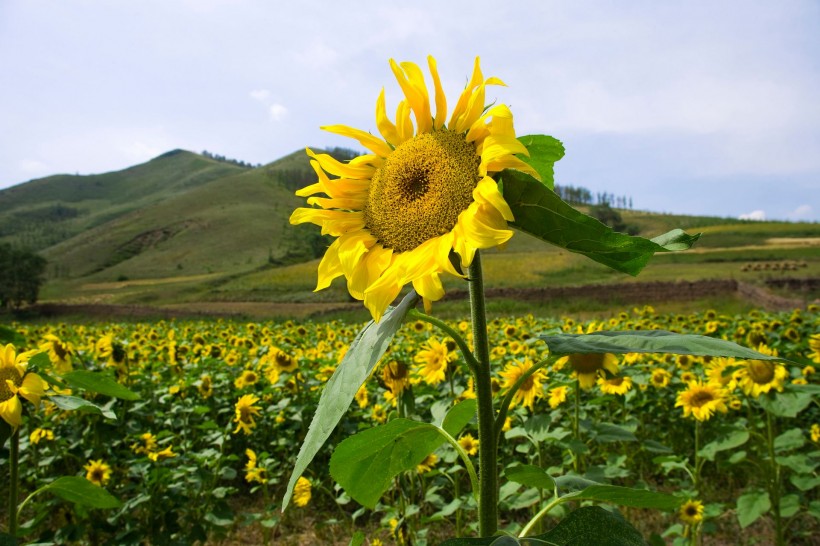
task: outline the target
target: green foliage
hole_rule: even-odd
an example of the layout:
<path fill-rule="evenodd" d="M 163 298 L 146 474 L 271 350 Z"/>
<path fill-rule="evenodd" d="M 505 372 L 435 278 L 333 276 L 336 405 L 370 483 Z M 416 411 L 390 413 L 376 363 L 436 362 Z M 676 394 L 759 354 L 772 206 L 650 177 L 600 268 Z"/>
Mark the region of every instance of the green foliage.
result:
<path fill-rule="evenodd" d="M 44 275 L 47 263 L 42 256 L 29 251 L 16 248 L 9 244 L 0 243 L 0 308 L 9 308 L 18 309 L 26 303 L 33 304 L 38 300 L 40 288 L 44 281 Z"/>
<path fill-rule="evenodd" d="M 121 506 L 121 502 L 104 489 L 92 483 L 85 478 L 73 476 L 61 477 L 42 487 L 35 493 L 46 492 L 50 492 L 67 501 L 89 507 L 93 508 L 106 509 L 117 508 Z"/>

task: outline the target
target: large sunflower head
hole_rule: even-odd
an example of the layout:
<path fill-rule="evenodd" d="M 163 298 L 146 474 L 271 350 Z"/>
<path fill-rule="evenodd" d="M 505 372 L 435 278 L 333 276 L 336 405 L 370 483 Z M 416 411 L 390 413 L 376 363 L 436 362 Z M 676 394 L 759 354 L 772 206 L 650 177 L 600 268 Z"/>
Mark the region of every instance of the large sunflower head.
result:
<path fill-rule="evenodd" d="M 728 396 L 724 389 L 719 385 L 711 383 L 702 383 L 699 379 L 688 383 L 686 390 L 679 392 L 676 401 L 675 407 L 683 407 L 684 417 L 691 416 L 699 421 L 706 421 L 710 419 L 715 412 L 727 413 L 728 409 L 726 403 Z"/>
<path fill-rule="evenodd" d="M 484 78 L 477 57 L 473 73 L 447 122 L 447 102 L 433 57 L 427 57 L 434 90 L 435 114 L 422 70 L 413 62 L 389 63 L 405 97 L 398 105 L 395 123 L 388 118 L 383 89 L 376 102 L 376 125 L 382 138 L 344 125 L 323 126 L 326 131 L 353 138 L 371 152 L 343 164 L 330 156 L 307 151 L 319 182 L 298 191 L 314 208 L 298 208 L 289 219 L 294 224 L 309 222 L 322 226 L 322 233 L 336 237 L 319 265 L 317 290 L 328 287 L 335 277 L 345 276 L 350 295 L 362 301 L 377 321 L 405 284 L 411 283 L 427 304 L 444 296 L 441 273 L 462 276 L 450 260 L 454 251 L 462 268 L 470 265 L 477 250 L 499 246 L 513 236 L 506 223 L 515 219 L 491 175 L 507 168 L 516 168 L 538 177 L 538 173 L 515 155 L 528 152 L 516 138 L 511 110 L 503 104 L 485 107 L 486 86 L 505 84 L 496 78 Z"/>

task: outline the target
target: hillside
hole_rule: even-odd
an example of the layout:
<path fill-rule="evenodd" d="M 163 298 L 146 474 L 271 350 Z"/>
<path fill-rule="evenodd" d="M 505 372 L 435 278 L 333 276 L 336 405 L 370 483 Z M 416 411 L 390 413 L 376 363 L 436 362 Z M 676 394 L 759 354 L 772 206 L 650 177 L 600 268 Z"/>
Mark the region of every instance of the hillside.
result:
<path fill-rule="evenodd" d="M 293 209 L 305 203 L 292 192 L 316 179 L 302 150 L 258 168 L 248 168 L 176 149 L 147 162 L 122 171 L 90 176 L 55 175 L 0 191 L 0 239 L 36 249 L 49 260 L 49 279 L 42 293 L 42 300 L 75 302 L 161 304 L 192 302 L 341 302 L 349 300 L 342 281 L 320 294 L 313 294 L 318 260 L 329 242 L 312 226 L 289 226 L 288 218 Z M 648 238 L 677 227 L 704 234 L 694 251 L 657 256 L 638 280 L 667 282 L 691 279 L 738 279 L 756 282 L 786 275 L 785 271 L 770 269 L 778 262 L 800 263 L 802 268 L 791 275 L 820 277 L 820 224 L 777 222 L 750 222 L 724 218 L 665 215 L 639 211 L 620 210 L 623 220 Z M 520 234 L 513 238 L 505 251 L 487 253 L 484 261 L 488 279 L 498 287 L 529 288 L 636 281 L 588 260 Z M 331 153 L 342 159 L 352 156 L 349 150 L 334 149 Z M 743 267 L 750 261 L 761 265 L 758 270 Z"/>

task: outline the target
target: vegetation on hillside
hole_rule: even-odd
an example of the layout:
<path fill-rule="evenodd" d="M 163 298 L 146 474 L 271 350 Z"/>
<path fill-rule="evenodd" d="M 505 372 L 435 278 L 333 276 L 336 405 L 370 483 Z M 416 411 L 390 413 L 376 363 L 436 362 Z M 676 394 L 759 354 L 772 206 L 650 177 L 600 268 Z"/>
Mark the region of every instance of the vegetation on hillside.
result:
<path fill-rule="evenodd" d="M 14 247 L 7 243 L 0 243 L 0 308 L 7 308 L 18 309 L 24 304 L 32 304 L 37 301 L 40 288 L 43 282 L 47 263 L 44 258 L 30 251 Z"/>

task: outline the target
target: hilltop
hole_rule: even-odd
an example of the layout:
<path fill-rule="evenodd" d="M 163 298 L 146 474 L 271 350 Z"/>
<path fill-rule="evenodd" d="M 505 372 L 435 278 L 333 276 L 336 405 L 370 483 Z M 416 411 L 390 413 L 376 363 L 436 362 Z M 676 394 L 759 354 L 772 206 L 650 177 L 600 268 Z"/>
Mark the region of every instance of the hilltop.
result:
<path fill-rule="evenodd" d="M 48 278 L 41 300 L 75 302 L 161 305 L 212 302 L 349 302 L 343 283 L 337 281 L 329 290 L 314 295 L 316 267 L 329 241 L 313 226 L 291 226 L 287 221 L 293 209 L 305 203 L 292 192 L 316 180 L 304 151 L 295 152 L 266 165 L 256 166 L 176 149 L 142 164 L 119 171 L 95 175 L 57 175 L 35 180 L 0 191 L 0 241 L 33 248 L 49 261 Z M 619 209 L 625 223 L 649 238 L 677 227 L 705 233 L 695 250 L 684 253 L 656 256 L 639 281 L 673 281 L 703 279 L 736 279 L 757 282 L 788 276 L 820 278 L 820 224 L 740 221 L 736 219 L 659 214 Z M 487 278 L 499 288 L 532 289 L 545 287 L 636 282 L 574 254 L 545 245 L 523 234 L 516 234 L 504 252 L 486 253 Z M 329 152 L 341 159 L 349 159 L 355 152 L 336 148 Z M 786 264 L 794 264 L 795 270 L 787 274 Z"/>

